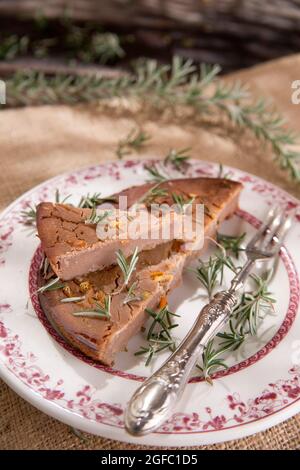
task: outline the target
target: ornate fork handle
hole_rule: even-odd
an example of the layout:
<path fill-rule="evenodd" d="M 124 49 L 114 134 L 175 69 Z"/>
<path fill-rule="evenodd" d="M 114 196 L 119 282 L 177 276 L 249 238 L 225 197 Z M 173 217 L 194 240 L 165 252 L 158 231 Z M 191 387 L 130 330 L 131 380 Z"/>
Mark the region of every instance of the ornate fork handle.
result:
<path fill-rule="evenodd" d="M 170 415 L 182 394 L 191 372 L 204 346 L 220 329 L 229 317 L 238 298 L 237 294 L 233 290 L 218 292 L 211 301 L 211 302 L 204 306 L 192 328 L 179 347 L 161 367 L 148 379 L 144 383 L 134 394 L 129 403 L 125 413 L 125 426 L 129 433 L 136 435 L 142 435 L 156 430 Z"/>

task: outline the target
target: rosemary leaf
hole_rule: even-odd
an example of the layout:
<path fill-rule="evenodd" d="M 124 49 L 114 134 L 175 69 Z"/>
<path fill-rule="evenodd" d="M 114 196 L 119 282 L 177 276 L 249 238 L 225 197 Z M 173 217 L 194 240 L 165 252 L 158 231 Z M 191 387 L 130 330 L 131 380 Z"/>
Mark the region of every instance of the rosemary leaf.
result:
<path fill-rule="evenodd" d="M 221 244 L 224 248 L 227 251 L 232 252 L 238 260 L 240 252 L 245 250 L 241 247 L 241 245 L 245 239 L 246 233 L 244 233 L 238 236 L 225 235 L 225 234 L 218 233 L 217 236 L 217 242 Z"/>
<path fill-rule="evenodd" d="M 28 206 L 30 207 L 26 210 L 23 210 L 21 211 L 22 223 L 27 226 L 31 226 L 35 227 L 36 225 L 36 215 L 37 215 L 36 211 L 36 207 Z"/>
<path fill-rule="evenodd" d="M 109 216 L 111 215 L 112 211 L 106 211 L 103 213 L 98 215 L 95 206 L 93 206 L 91 215 L 85 220 L 85 224 L 88 224 L 95 225 L 101 222 Z"/>
<path fill-rule="evenodd" d="M 82 311 L 76 312 L 73 313 L 74 316 L 79 316 L 95 318 L 101 318 L 110 319 L 111 317 L 110 308 L 111 310 L 111 295 L 107 295 L 104 300 L 104 306 L 101 305 L 97 302 L 95 302 L 95 308 Z"/>
<path fill-rule="evenodd" d="M 151 180 L 156 182 L 159 183 L 166 181 L 167 181 L 168 178 L 163 174 L 160 171 L 157 165 L 154 164 L 150 166 L 146 165 L 145 164 L 145 169 L 149 174 L 151 178 Z"/>
<path fill-rule="evenodd" d="M 85 296 L 79 296 L 75 297 L 67 297 L 60 300 L 61 303 L 78 302 L 79 302 L 85 299 Z"/>
<path fill-rule="evenodd" d="M 123 274 L 124 278 L 124 286 L 128 286 L 127 285 L 132 274 L 136 267 L 136 265 L 138 261 L 139 256 L 138 255 L 138 247 L 136 247 L 132 255 L 129 264 L 123 253 L 121 249 L 118 250 L 116 254 L 117 258 L 117 263 L 121 270 Z"/>
<path fill-rule="evenodd" d="M 176 170 L 181 171 L 185 169 L 189 159 L 190 159 L 189 151 L 192 150 L 188 147 L 180 150 L 171 149 L 167 155 L 164 160 L 165 165 L 171 164 Z"/>
<path fill-rule="evenodd" d="M 47 291 L 51 291 L 63 288 L 64 286 L 65 288 L 65 284 L 61 283 L 60 279 L 57 277 L 53 279 L 52 279 L 46 284 L 40 287 L 37 291 L 37 293 L 43 293 Z"/>
<path fill-rule="evenodd" d="M 142 355 L 146 355 L 146 360 L 145 365 L 148 366 L 155 355 L 162 351 L 166 349 L 175 350 L 176 344 L 171 332 L 175 328 L 179 325 L 172 323 L 172 316 L 180 317 L 174 313 L 168 310 L 168 306 L 165 306 L 157 311 L 157 312 L 151 309 L 146 309 L 146 311 L 150 316 L 153 320 L 149 328 L 146 336 L 148 342 L 147 346 L 143 346 L 134 354 L 137 356 Z"/>
<path fill-rule="evenodd" d="M 86 195 L 81 197 L 80 201 L 78 205 L 79 208 L 89 208 L 93 209 L 93 208 L 106 202 L 112 202 L 112 203 L 116 202 L 116 197 L 112 196 L 105 197 L 101 197 L 101 193 L 95 193 L 91 195 L 89 193 Z"/>
<path fill-rule="evenodd" d="M 124 140 L 120 140 L 117 147 L 116 154 L 119 159 L 121 159 L 125 156 L 131 154 L 132 151 L 140 151 L 148 142 L 152 138 L 148 134 L 141 129 L 136 129 L 132 129 Z"/>
<path fill-rule="evenodd" d="M 185 214 L 188 209 L 193 203 L 195 199 L 195 197 L 193 197 L 189 199 L 185 199 L 183 195 L 174 193 L 172 193 L 172 197 L 174 202 L 180 213 Z"/>
<path fill-rule="evenodd" d="M 124 306 L 125 305 L 129 303 L 138 301 L 142 300 L 142 297 L 138 295 L 136 295 L 135 290 L 138 284 L 138 283 L 136 280 L 130 287 L 127 292 L 126 296 L 123 302 Z"/>
<path fill-rule="evenodd" d="M 165 197 L 168 195 L 168 191 L 166 189 L 160 188 L 161 182 L 159 182 L 151 188 L 137 201 L 137 205 L 140 204 L 144 203 L 145 204 L 149 204 L 154 203 L 157 198 Z"/>
<path fill-rule="evenodd" d="M 62 200 L 60 194 L 59 189 L 56 189 L 55 194 L 55 203 L 59 203 L 64 204 L 71 196 L 70 194 L 65 197 Z"/>

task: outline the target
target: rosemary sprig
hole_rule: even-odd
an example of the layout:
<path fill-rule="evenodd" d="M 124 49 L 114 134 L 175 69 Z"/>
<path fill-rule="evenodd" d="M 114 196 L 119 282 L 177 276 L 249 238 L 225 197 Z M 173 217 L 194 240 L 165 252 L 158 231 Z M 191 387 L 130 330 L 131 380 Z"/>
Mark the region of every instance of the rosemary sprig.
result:
<path fill-rule="evenodd" d="M 229 323 L 229 330 L 217 334 L 217 336 L 209 342 L 203 352 L 202 361 L 202 365 L 197 367 L 201 370 L 207 380 L 211 383 L 210 375 L 215 369 L 228 367 L 225 360 L 224 355 L 231 351 L 239 349 L 244 343 L 249 335 L 257 335 L 259 324 L 260 316 L 263 311 L 272 310 L 275 300 L 271 295 L 268 289 L 268 276 L 260 277 L 256 275 L 251 275 L 257 286 L 256 291 L 247 291 L 242 294 L 240 302 L 235 308 L 231 319 Z"/>
<path fill-rule="evenodd" d="M 189 199 L 185 199 L 183 195 L 174 193 L 172 193 L 172 198 L 178 209 L 180 213 L 185 214 L 188 209 L 193 203 L 195 199 L 195 197 L 193 197 Z"/>
<path fill-rule="evenodd" d="M 190 157 L 187 152 L 191 149 L 189 148 L 184 148 L 179 150 L 171 149 L 164 159 L 160 162 L 145 166 L 146 171 L 149 173 L 151 180 L 158 182 L 162 182 L 167 180 L 173 177 L 178 177 L 178 172 L 183 173 L 187 166 Z M 174 170 L 176 170 L 175 174 L 170 173 L 170 167 Z"/>
<path fill-rule="evenodd" d="M 205 380 L 212 384 L 210 376 L 215 369 L 223 368 L 227 370 L 228 366 L 225 361 L 221 356 L 228 352 L 237 350 L 244 342 L 247 334 L 244 334 L 243 329 L 237 329 L 233 324 L 232 319 L 229 323 L 229 332 L 218 333 L 217 337 L 222 339 L 217 346 L 215 346 L 216 338 L 210 340 L 204 349 L 202 356 L 202 366 L 198 365 L 197 364 L 197 368 L 201 370 L 205 378 Z"/>
<path fill-rule="evenodd" d="M 89 193 L 86 195 L 81 197 L 80 201 L 78 205 L 79 208 L 89 208 L 93 209 L 93 208 L 106 202 L 116 202 L 116 197 L 112 196 L 105 197 L 101 197 L 101 193 L 95 193 L 91 195 Z"/>
<path fill-rule="evenodd" d="M 165 197 L 168 195 L 168 191 L 165 189 L 160 187 L 161 183 L 162 182 L 159 182 L 151 188 L 138 200 L 136 204 L 142 204 L 142 203 L 146 204 L 150 204 L 154 202 L 158 198 Z"/>
<path fill-rule="evenodd" d="M 138 255 L 138 247 L 136 247 L 131 257 L 130 262 L 128 262 L 123 253 L 121 249 L 118 250 L 116 254 L 117 258 L 117 263 L 121 270 L 123 274 L 124 278 L 123 285 L 126 287 L 132 274 L 136 267 L 136 265 L 138 261 L 139 256 Z"/>
<path fill-rule="evenodd" d="M 64 282 L 63 284 L 57 276 L 56 278 L 52 279 L 46 284 L 40 287 L 37 291 L 37 293 L 43 293 L 47 291 L 51 291 L 63 288 L 65 286 Z"/>
<path fill-rule="evenodd" d="M 224 168 L 222 163 L 219 164 L 218 178 L 229 179 L 231 178 L 231 172 L 224 172 Z"/>
<path fill-rule="evenodd" d="M 225 114 L 230 122 L 242 129 L 250 131 L 259 141 L 268 145 L 272 151 L 276 162 L 296 180 L 300 182 L 300 174 L 298 166 L 300 154 L 290 148 L 296 145 L 296 135 L 286 128 L 280 115 L 263 99 L 255 101 L 246 87 L 241 86 L 239 82 L 229 84 L 221 82 L 216 78 L 220 71 L 220 66 L 200 66 L 200 72 L 190 60 L 184 60 L 178 57 L 174 57 L 171 65 L 160 65 L 152 60 L 137 63 L 131 76 L 125 74 L 116 78 L 108 78 L 91 75 L 87 76 L 74 76 L 58 75 L 50 77 L 34 72 L 17 73 L 7 81 L 7 105 L 14 106 L 29 104 L 68 103 L 87 102 L 107 99 L 116 96 L 137 97 L 144 100 L 152 106 L 161 109 L 168 105 L 182 105 L 191 107 L 199 114 Z"/>
<path fill-rule="evenodd" d="M 142 297 L 136 294 L 135 291 L 139 282 L 136 281 L 132 283 L 132 284 L 128 289 L 125 299 L 123 300 L 123 304 L 125 305 L 132 302 L 140 301 L 142 298 Z"/>
<path fill-rule="evenodd" d="M 252 279 L 254 279 L 257 285 L 257 289 L 253 292 L 247 291 L 242 294 L 240 303 L 235 307 L 234 312 L 237 326 L 248 327 L 250 335 L 256 335 L 261 312 L 267 309 L 273 308 L 275 301 L 268 289 L 268 286 L 266 280 L 256 275 L 252 275 Z"/>
<path fill-rule="evenodd" d="M 35 227 L 36 225 L 36 215 L 37 217 L 36 207 L 28 206 L 30 207 L 26 210 L 23 210 L 21 211 L 22 223 L 27 226 L 30 226 Z"/>
<path fill-rule="evenodd" d="M 21 221 L 24 225 L 29 226 L 36 227 L 36 219 L 37 213 L 36 206 L 33 206 L 29 205 L 27 210 L 22 210 L 21 213 L 22 221 Z M 56 189 L 54 199 L 55 203 L 65 203 L 71 196 L 72 195 L 68 195 L 61 200 L 61 198 L 60 193 L 58 189 Z"/>
<path fill-rule="evenodd" d="M 214 369 L 219 367 L 227 369 L 228 367 L 224 360 L 222 358 L 218 357 L 224 352 L 222 348 L 218 350 L 214 349 L 214 341 L 212 338 L 207 344 L 203 351 L 202 356 L 202 366 L 197 365 L 197 367 L 203 374 L 206 381 L 212 384 L 212 381 L 210 377 L 211 374 Z"/>
<path fill-rule="evenodd" d="M 61 303 L 78 302 L 79 302 L 85 299 L 85 296 L 79 296 L 75 297 L 67 297 L 60 300 Z"/>
<path fill-rule="evenodd" d="M 150 177 L 152 181 L 159 183 L 166 181 L 169 179 L 165 174 L 163 174 L 158 166 L 159 165 L 154 164 L 150 166 L 149 165 L 145 165 L 144 169 L 148 172 Z"/>
<path fill-rule="evenodd" d="M 110 308 L 111 310 L 111 295 L 107 295 L 104 300 L 104 306 L 101 305 L 97 302 L 95 302 L 95 308 L 82 311 L 76 312 L 73 313 L 74 316 L 81 316 L 94 318 L 101 318 L 110 319 L 111 317 Z"/>
<path fill-rule="evenodd" d="M 131 154 L 133 150 L 136 151 L 140 151 L 151 138 L 150 135 L 145 132 L 141 129 L 137 129 L 133 128 L 129 133 L 125 139 L 119 141 L 118 146 L 116 152 L 117 158 L 121 159 L 125 156 Z"/>
<path fill-rule="evenodd" d="M 201 282 L 202 286 L 206 289 L 210 300 L 214 290 L 217 285 L 223 282 L 224 270 L 225 266 L 235 273 L 236 269 L 230 257 L 223 253 L 220 253 L 214 256 L 210 256 L 209 260 L 206 262 L 199 260 L 199 264 L 197 268 L 191 271 L 195 272 L 197 279 Z"/>
<path fill-rule="evenodd" d="M 151 309 L 146 309 L 146 311 L 153 319 L 151 324 L 147 333 L 147 339 L 148 343 L 147 346 L 142 346 L 135 354 L 136 356 L 143 355 L 147 355 L 145 365 L 148 366 L 155 355 L 162 351 L 166 349 L 175 350 L 176 344 L 175 340 L 172 336 L 172 330 L 178 326 L 171 321 L 173 316 L 179 317 L 180 316 L 170 311 L 167 305 L 158 310 L 157 312 Z"/>
<path fill-rule="evenodd" d="M 165 165 L 171 164 L 176 170 L 181 171 L 186 168 L 186 166 L 190 157 L 189 153 L 191 149 L 189 147 L 178 150 L 174 149 L 171 149 L 167 155 L 164 160 Z"/>
<path fill-rule="evenodd" d="M 55 203 L 57 203 L 64 204 L 71 196 L 70 194 L 66 196 L 62 199 L 61 200 L 61 196 L 59 190 L 60 189 L 56 189 L 55 194 Z"/>
<path fill-rule="evenodd" d="M 241 245 L 245 239 L 246 233 L 244 233 L 238 236 L 225 235 L 225 234 L 218 233 L 217 236 L 217 242 L 222 245 L 227 252 L 231 252 L 235 257 L 237 260 L 239 257 L 240 251 L 244 251 Z"/>
<path fill-rule="evenodd" d="M 114 59 L 121 58 L 125 55 L 125 53 L 120 44 L 120 40 L 118 35 L 109 32 L 103 33 L 95 32 L 90 35 L 90 39 L 86 40 L 86 44 L 82 44 L 83 47 L 81 47 L 77 54 L 78 54 L 79 59 L 89 63 L 95 61 L 105 64 L 110 61 Z"/>
<path fill-rule="evenodd" d="M 0 60 L 11 60 L 16 58 L 16 57 L 27 53 L 28 50 L 29 38 L 28 36 L 19 36 L 15 34 L 7 36 L 1 39 L 0 52 Z"/>
<path fill-rule="evenodd" d="M 244 331 L 243 327 L 239 328 L 233 326 L 233 322 L 232 319 L 229 323 L 229 332 L 218 333 L 217 336 L 223 340 L 219 343 L 222 347 L 222 351 L 224 352 L 228 350 L 236 351 L 244 342 L 247 335 Z"/>
<path fill-rule="evenodd" d="M 101 214 L 97 214 L 96 208 L 97 207 L 93 206 L 92 211 L 89 217 L 85 220 L 85 224 L 89 224 L 94 225 L 99 223 L 106 219 L 107 217 L 111 215 L 112 211 L 103 211 L 105 212 Z"/>

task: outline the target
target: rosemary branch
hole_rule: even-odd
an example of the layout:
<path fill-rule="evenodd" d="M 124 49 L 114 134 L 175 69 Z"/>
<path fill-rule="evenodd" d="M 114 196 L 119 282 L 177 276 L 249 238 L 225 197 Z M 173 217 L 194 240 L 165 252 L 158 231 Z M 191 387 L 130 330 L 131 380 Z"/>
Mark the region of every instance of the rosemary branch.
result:
<path fill-rule="evenodd" d="M 107 295 L 104 300 L 104 305 L 102 305 L 97 302 L 95 302 L 95 308 L 82 311 L 74 312 L 73 315 L 75 316 L 79 316 L 95 318 L 99 318 L 110 319 L 111 315 L 110 311 L 111 307 L 111 295 Z"/>
<path fill-rule="evenodd" d="M 7 105 L 12 106 L 17 106 L 29 104 L 71 103 L 96 101 L 116 97 L 137 97 L 146 101 L 153 107 L 161 109 L 168 105 L 182 105 L 192 107 L 198 114 L 225 114 L 231 123 L 242 129 L 250 131 L 261 142 L 268 145 L 272 151 L 276 162 L 296 180 L 300 182 L 300 172 L 298 166 L 300 154 L 291 148 L 296 144 L 296 135 L 287 129 L 283 119 L 265 99 L 254 100 L 246 86 L 242 86 L 238 81 L 228 84 L 216 79 L 221 69 L 217 65 L 212 67 L 201 65 L 200 70 L 189 60 L 184 60 L 178 57 L 174 57 L 171 65 L 160 65 L 155 61 L 149 60 L 135 64 L 132 74 L 125 74 L 116 78 L 99 77 L 94 75 L 84 76 L 75 76 L 57 75 L 53 77 L 34 72 L 24 72 L 16 74 L 7 81 Z"/>
<path fill-rule="evenodd" d="M 229 330 L 217 334 L 215 338 L 210 341 L 204 349 L 202 356 L 202 365 L 197 367 L 201 370 L 206 380 L 211 383 L 210 374 L 218 368 L 228 368 L 223 355 L 229 352 L 240 348 L 249 335 L 257 335 L 262 318 L 262 314 L 272 311 L 275 300 L 269 291 L 268 284 L 270 276 L 268 272 L 262 276 L 251 275 L 251 279 L 255 282 L 256 286 L 255 290 L 248 290 L 243 293 L 239 302 L 234 309 L 231 320 L 229 324 Z M 200 261 L 198 266 L 194 271 L 198 279 L 206 290 L 210 300 L 216 286 L 222 283 L 224 268 L 226 267 L 235 272 L 239 269 L 234 264 L 233 259 L 225 252 L 211 256 L 207 262 Z M 241 250 L 240 246 L 244 239 L 245 234 L 237 236 L 226 236 L 218 234 L 218 241 L 234 254 L 236 259 Z"/>
<path fill-rule="evenodd" d="M 130 262 L 128 262 L 123 253 L 121 249 L 118 250 L 116 254 L 117 258 L 117 263 L 121 270 L 123 274 L 124 279 L 123 284 L 126 287 L 132 274 L 136 267 L 136 265 L 138 261 L 139 256 L 138 255 L 138 247 L 136 247 L 131 257 Z"/>
<path fill-rule="evenodd" d="M 149 134 L 148 134 L 141 129 L 137 129 L 133 128 L 126 137 L 125 139 L 119 141 L 116 152 L 117 158 L 121 159 L 125 156 L 130 154 L 133 150 L 137 152 L 141 150 L 151 138 Z"/>
<path fill-rule="evenodd" d="M 105 197 L 101 197 L 101 193 L 95 193 L 91 195 L 89 193 L 86 195 L 81 197 L 80 201 L 78 205 L 79 208 L 89 208 L 93 209 L 95 207 L 104 203 L 105 202 L 116 202 L 116 197 L 112 196 Z"/>
<path fill-rule="evenodd" d="M 89 224 L 94 225 L 99 223 L 106 219 L 106 218 L 112 214 L 112 211 L 107 211 L 107 210 L 100 214 L 97 214 L 96 207 L 97 206 L 93 206 L 92 211 L 89 217 L 85 220 L 85 224 Z"/>
<path fill-rule="evenodd" d="M 157 311 L 150 309 L 146 309 L 146 311 L 153 320 L 147 332 L 146 337 L 148 342 L 147 346 L 141 346 L 139 350 L 134 354 L 137 356 L 146 355 L 146 360 L 145 365 L 148 366 L 155 355 L 166 349 L 175 350 L 176 344 L 175 340 L 172 335 L 172 330 L 178 326 L 178 324 L 174 324 L 171 317 L 178 317 L 180 316 L 170 311 L 166 305 Z"/>

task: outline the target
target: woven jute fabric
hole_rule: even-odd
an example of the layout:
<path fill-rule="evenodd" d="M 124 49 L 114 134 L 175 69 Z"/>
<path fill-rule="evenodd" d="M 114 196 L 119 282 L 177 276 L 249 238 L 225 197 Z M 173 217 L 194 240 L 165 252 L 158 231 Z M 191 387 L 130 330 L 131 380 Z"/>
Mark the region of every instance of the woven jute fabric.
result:
<path fill-rule="evenodd" d="M 238 131 L 217 120 L 200 120 L 182 110 L 166 110 L 160 114 L 140 107 L 135 103 L 119 100 L 114 100 L 102 105 L 69 107 L 65 106 L 48 106 L 10 110 L 3 110 L 0 114 L 0 210 L 25 191 L 45 180 L 62 172 L 97 163 L 115 159 L 118 140 L 124 138 L 133 127 L 140 126 L 153 137 L 141 155 L 132 153 L 131 158 L 163 157 L 170 148 L 191 147 L 193 158 L 216 161 L 241 168 L 273 182 L 299 197 L 300 188 L 273 164 L 270 151 L 257 144 L 252 135 Z M 36 409 L 19 397 L 4 383 L 0 381 L 0 449 L 133 449 L 144 448 L 85 434 L 79 437 L 67 426 L 49 417 Z M 300 56 L 296 55 L 272 62 L 235 74 L 235 78 L 240 78 L 249 84 L 255 94 L 273 98 L 278 110 L 282 112 L 291 128 L 300 131 L 300 107 L 291 103 L 291 82 L 299 78 Z M 264 432 L 242 439 L 210 446 L 198 447 L 202 449 L 294 449 L 300 448 L 300 414 Z"/>

